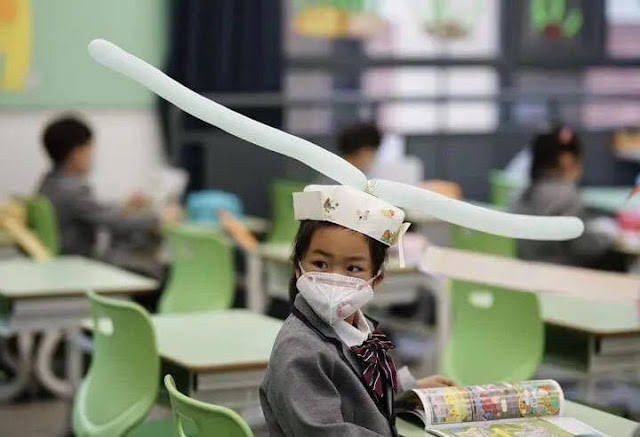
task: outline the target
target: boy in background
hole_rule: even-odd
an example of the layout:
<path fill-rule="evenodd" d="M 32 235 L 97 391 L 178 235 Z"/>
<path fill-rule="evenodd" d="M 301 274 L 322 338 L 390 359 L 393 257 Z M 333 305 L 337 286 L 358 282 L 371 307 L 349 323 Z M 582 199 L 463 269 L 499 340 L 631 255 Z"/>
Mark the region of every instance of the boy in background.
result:
<path fill-rule="evenodd" d="M 105 260 L 120 266 L 158 277 L 161 269 L 150 262 L 148 268 L 135 265 L 132 254 L 123 249 L 127 244 L 117 244 L 116 236 L 123 241 L 131 240 L 131 236 L 151 235 L 160 229 L 161 224 L 180 221 L 183 211 L 177 206 L 169 206 L 159 215 L 154 213 L 130 210 L 126 213 L 120 208 L 98 202 L 86 178 L 91 168 L 93 153 L 93 133 L 86 123 L 74 116 L 63 116 L 47 126 L 42 137 L 44 148 L 52 163 L 52 168 L 41 181 L 38 192 L 50 200 L 57 213 L 61 242 L 61 254 L 94 257 L 98 228 L 104 228 L 112 234 L 114 245 L 119 246 L 116 252 L 105 254 Z M 139 196 L 129 200 L 129 207 L 140 203 Z"/>

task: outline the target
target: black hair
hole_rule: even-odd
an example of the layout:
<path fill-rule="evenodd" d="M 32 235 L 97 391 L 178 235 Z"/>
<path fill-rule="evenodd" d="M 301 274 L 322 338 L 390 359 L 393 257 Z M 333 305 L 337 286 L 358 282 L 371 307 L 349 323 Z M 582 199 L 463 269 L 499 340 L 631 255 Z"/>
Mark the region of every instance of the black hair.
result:
<path fill-rule="evenodd" d="M 42 139 L 46 152 L 56 167 L 61 166 L 75 148 L 87 145 L 93 136 L 91 130 L 88 125 L 79 119 L 70 115 L 66 115 L 50 123 L 45 130 Z"/>
<path fill-rule="evenodd" d="M 308 250 L 314 233 L 320 229 L 330 227 L 339 227 L 341 226 L 330 222 L 310 220 L 305 220 L 300 223 L 294 242 L 294 248 L 291 258 L 294 268 L 289 286 L 289 295 L 290 303 L 292 306 L 298 292 L 296 271 L 298 267 Z M 375 272 L 381 271 L 387 258 L 387 252 L 388 246 L 368 236 L 364 235 L 368 243 L 372 265 L 372 270 Z"/>
<path fill-rule="evenodd" d="M 557 168 L 560 158 L 563 153 L 569 153 L 580 159 L 582 155 L 580 140 L 574 132 L 568 141 L 561 141 L 561 132 L 563 128 L 556 128 L 550 132 L 537 135 L 534 140 L 532 146 L 532 163 L 530 171 L 531 182 L 534 183 L 538 181 L 543 177 L 551 170 Z"/>
<path fill-rule="evenodd" d="M 364 147 L 371 147 L 377 150 L 381 141 L 381 133 L 377 126 L 373 123 L 367 122 L 361 122 L 359 123 L 352 124 L 341 129 L 337 137 L 337 145 L 338 151 L 341 156 L 347 156 L 357 152 Z"/>
<path fill-rule="evenodd" d="M 554 170 L 558 168 L 561 156 L 566 153 L 573 155 L 577 160 L 581 159 L 582 155 L 581 144 L 577 134 L 573 133 L 568 141 L 562 141 L 561 136 L 562 127 L 556 127 L 548 132 L 538 134 L 534 139 L 531 147 L 532 153 L 532 161 L 530 171 L 530 183 L 529 187 L 524 194 L 524 198 L 527 199 L 532 191 L 532 187 Z"/>

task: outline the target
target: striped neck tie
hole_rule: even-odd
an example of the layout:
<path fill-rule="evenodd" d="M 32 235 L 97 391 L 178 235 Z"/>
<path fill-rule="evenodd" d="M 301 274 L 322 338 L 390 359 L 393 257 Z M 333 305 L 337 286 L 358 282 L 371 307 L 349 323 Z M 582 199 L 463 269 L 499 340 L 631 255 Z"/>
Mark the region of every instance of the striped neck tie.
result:
<path fill-rule="evenodd" d="M 369 339 L 365 341 L 362 345 L 351 347 L 351 349 L 357 356 L 360 362 L 363 378 L 366 384 L 376 395 L 380 400 L 384 397 L 386 392 L 385 388 L 390 387 L 395 391 L 397 386 L 396 377 L 396 368 L 394 362 L 387 352 L 396 346 L 386 337 L 382 331 L 376 328 Z"/>

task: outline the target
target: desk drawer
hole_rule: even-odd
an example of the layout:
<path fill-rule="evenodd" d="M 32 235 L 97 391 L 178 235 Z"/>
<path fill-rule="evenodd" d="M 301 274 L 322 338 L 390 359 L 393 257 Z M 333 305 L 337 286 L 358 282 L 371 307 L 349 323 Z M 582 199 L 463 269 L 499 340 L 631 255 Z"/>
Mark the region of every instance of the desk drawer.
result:
<path fill-rule="evenodd" d="M 630 354 L 640 354 L 640 335 L 624 335 L 626 336 L 604 337 L 600 339 L 599 350 L 599 354 L 605 355 Z"/>
<path fill-rule="evenodd" d="M 201 391 L 206 391 L 245 388 L 258 388 L 264 377 L 265 369 L 259 370 L 237 371 L 211 373 L 205 374 L 198 374 L 196 382 L 196 390 Z"/>

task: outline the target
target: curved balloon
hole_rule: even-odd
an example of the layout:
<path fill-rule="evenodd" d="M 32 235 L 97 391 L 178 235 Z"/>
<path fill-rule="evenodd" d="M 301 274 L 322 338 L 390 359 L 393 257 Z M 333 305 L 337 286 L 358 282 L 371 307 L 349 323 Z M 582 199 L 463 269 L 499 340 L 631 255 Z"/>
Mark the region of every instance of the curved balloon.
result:
<path fill-rule="evenodd" d="M 369 185 L 368 192 L 397 206 L 420 211 L 442 220 L 465 227 L 492 234 L 513 238 L 537 240 L 566 240 L 579 237 L 584 232 L 584 223 L 576 217 L 548 217 L 512 214 L 485 208 L 447 197 L 437 193 L 406 184 L 384 180 L 372 180 Z"/>
<path fill-rule="evenodd" d="M 293 158 L 339 182 L 370 193 L 397 206 L 422 211 L 437 218 L 466 227 L 489 233 L 513 238 L 543 240 L 563 240 L 575 238 L 581 235 L 584 229 L 582 221 L 574 217 L 545 217 L 510 214 L 480 207 L 446 197 L 436 193 L 405 184 L 384 180 L 375 180 L 368 182 L 364 174 L 346 161 L 325 149 L 310 142 L 241 115 L 194 92 L 169 77 L 154 67 L 107 41 L 97 39 L 89 43 L 89 52 L 97 62 L 134 80 L 188 113 L 233 135 L 262 147 Z"/>
<path fill-rule="evenodd" d="M 366 176 L 358 169 L 340 157 L 323 148 L 308 141 L 251 119 L 200 95 L 174 80 L 154 67 L 106 40 L 97 39 L 90 42 L 88 49 L 92 58 L 101 64 L 134 80 L 186 112 L 235 136 L 262 147 L 293 158 L 344 185 L 348 185 L 364 191 L 367 186 Z"/>

